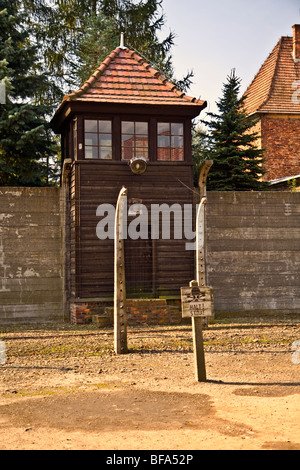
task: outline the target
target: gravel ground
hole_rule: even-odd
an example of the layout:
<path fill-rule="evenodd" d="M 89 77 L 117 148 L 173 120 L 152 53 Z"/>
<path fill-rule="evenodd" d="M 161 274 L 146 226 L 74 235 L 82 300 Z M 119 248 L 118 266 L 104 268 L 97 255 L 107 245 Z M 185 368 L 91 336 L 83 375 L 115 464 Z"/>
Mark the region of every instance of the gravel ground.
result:
<path fill-rule="evenodd" d="M 0 339 L 6 343 L 7 364 L 0 366 L 0 450 L 11 449 L 146 449 L 279 449 L 300 450 L 300 432 L 299 428 L 300 410 L 300 359 L 293 349 L 293 344 L 300 339 L 300 318 L 281 322 L 271 318 L 257 320 L 224 318 L 209 325 L 203 332 L 207 377 L 207 383 L 195 382 L 193 355 L 192 332 L 190 325 L 130 327 L 128 331 L 129 355 L 116 356 L 113 349 L 113 332 L 111 328 L 99 329 L 94 325 L 78 326 L 61 323 L 0 326 Z"/>

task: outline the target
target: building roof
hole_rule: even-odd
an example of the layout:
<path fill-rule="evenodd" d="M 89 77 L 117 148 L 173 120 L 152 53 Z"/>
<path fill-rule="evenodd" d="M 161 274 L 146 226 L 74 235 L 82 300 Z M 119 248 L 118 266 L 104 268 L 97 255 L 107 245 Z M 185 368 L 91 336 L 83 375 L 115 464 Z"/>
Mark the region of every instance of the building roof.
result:
<path fill-rule="evenodd" d="M 297 98 L 295 94 L 300 87 L 300 63 L 299 59 L 294 60 L 293 51 L 293 38 L 285 36 L 281 38 L 272 51 L 249 86 L 244 95 L 246 95 L 245 106 L 249 114 L 258 112 L 263 113 L 277 113 L 300 114 L 300 93 Z"/>
<path fill-rule="evenodd" d="M 157 71 L 150 66 L 145 60 L 134 51 L 123 47 L 118 47 L 107 57 L 87 81 L 83 85 L 80 89 L 64 97 L 64 101 L 80 101 L 106 103 L 147 104 L 155 105 L 159 104 L 176 105 L 185 105 L 206 107 L 206 102 L 188 96 L 184 93 L 180 91 Z"/>

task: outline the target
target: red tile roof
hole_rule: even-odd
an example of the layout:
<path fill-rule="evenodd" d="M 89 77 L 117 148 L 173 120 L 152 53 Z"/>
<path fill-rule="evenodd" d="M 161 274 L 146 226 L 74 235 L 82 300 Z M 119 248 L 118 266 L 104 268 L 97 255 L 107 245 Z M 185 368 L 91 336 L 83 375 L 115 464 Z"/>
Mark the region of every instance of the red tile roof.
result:
<path fill-rule="evenodd" d="M 84 84 L 80 89 L 64 97 L 63 103 L 66 101 L 77 101 L 107 103 L 148 104 L 155 105 L 159 104 L 168 105 L 185 105 L 206 107 L 206 102 L 188 96 L 179 90 L 162 76 L 159 72 L 154 69 L 141 57 L 134 51 L 127 48 L 118 47 L 104 60 L 100 66 Z"/>
<path fill-rule="evenodd" d="M 295 93 L 295 88 L 299 88 L 300 82 L 297 86 L 296 81 L 300 79 L 300 61 L 293 58 L 293 38 L 289 37 L 282 37 L 276 45 L 271 53 L 262 66 L 245 93 L 246 97 L 245 104 L 247 111 L 251 114 L 256 112 L 269 113 L 277 113 L 300 114 L 300 102 L 292 97 Z"/>

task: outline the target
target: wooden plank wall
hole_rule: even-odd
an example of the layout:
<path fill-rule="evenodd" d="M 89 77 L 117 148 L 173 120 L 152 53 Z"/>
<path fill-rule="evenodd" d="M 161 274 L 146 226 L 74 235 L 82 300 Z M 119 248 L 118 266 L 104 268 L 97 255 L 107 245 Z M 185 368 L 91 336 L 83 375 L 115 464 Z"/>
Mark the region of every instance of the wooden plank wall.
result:
<path fill-rule="evenodd" d="M 100 219 L 96 214 L 97 207 L 101 204 L 107 203 L 115 206 L 120 189 L 124 186 L 128 188 L 128 202 L 133 198 L 141 200 L 143 204 L 147 206 L 150 215 L 150 204 L 193 204 L 192 179 L 192 167 L 188 164 L 149 164 L 145 174 L 137 176 L 132 173 L 127 163 L 87 162 L 75 163 L 71 180 L 72 214 L 71 256 L 72 272 L 71 292 L 73 297 L 82 298 L 90 298 L 106 296 L 112 296 L 113 288 L 113 240 L 99 240 L 96 235 L 96 227 Z M 180 287 L 187 284 L 194 277 L 194 252 L 185 250 L 186 240 L 176 240 L 155 240 L 152 253 L 155 276 L 153 275 L 154 289 L 159 290 L 161 294 L 180 294 Z M 142 263 L 143 259 L 137 259 L 136 263 Z"/>

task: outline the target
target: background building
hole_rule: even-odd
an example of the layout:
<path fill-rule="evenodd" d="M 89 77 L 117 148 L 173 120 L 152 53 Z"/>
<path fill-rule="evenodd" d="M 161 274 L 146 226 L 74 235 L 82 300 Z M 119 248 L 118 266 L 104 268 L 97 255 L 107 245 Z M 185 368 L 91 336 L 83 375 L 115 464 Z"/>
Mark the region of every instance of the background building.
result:
<path fill-rule="evenodd" d="M 245 93 L 246 97 L 245 103 L 247 111 L 251 114 L 256 114 L 259 118 L 257 129 L 261 136 L 259 144 L 265 151 L 265 166 L 267 173 L 263 178 L 269 181 L 300 175 L 300 25 L 293 25 L 293 37 L 282 37 L 264 63 Z"/>

